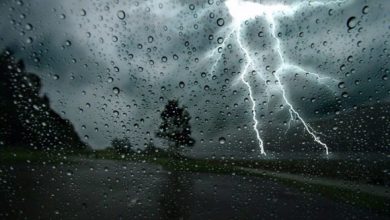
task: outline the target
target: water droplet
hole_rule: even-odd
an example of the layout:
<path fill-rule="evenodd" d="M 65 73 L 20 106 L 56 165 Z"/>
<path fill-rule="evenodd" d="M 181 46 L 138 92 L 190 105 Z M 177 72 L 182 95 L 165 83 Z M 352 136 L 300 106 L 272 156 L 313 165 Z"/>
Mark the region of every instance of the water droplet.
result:
<path fill-rule="evenodd" d="M 185 84 L 182 80 L 179 84 L 180 89 L 181 88 L 184 88 L 185 86 Z"/>
<path fill-rule="evenodd" d="M 362 9 L 362 13 L 365 14 L 367 14 L 369 10 L 369 6 L 364 6 Z"/>
<path fill-rule="evenodd" d="M 66 47 L 67 45 L 68 47 L 72 45 L 72 42 L 70 40 L 66 40 L 65 43 Z"/>
<path fill-rule="evenodd" d="M 26 40 L 26 43 L 31 44 L 33 42 L 33 38 L 32 37 L 28 37 Z"/>
<path fill-rule="evenodd" d="M 224 19 L 222 18 L 218 18 L 217 21 L 217 25 L 219 26 L 223 26 L 224 24 Z"/>
<path fill-rule="evenodd" d="M 350 95 L 346 92 L 343 92 L 342 95 L 342 97 L 346 98 Z"/>
<path fill-rule="evenodd" d="M 221 144 L 225 144 L 226 140 L 224 137 L 220 137 L 219 140 L 220 145 Z"/>
<path fill-rule="evenodd" d="M 117 13 L 117 17 L 122 20 L 126 17 L 124 16 L 126 16 L 124 11 L 123 10 L 119 10 Z"/>
<path fill-rule="evenodd" d="M 353 16 L 351 17 L 347 20 L 347 26 L 349 30 L 355 28 L 357 24 L 357 20 L 356 17 Z"/>
<path fill-rule="evenodd" d="M 34 27 L 30 24 L 26 24 L 25 27 L 26 30 L 32 30 L 33 28 Z"/>
<path fill-rule="evenodd" d="M 345 83 L 344 82 L 340 82 L 338 85 L 339 88 L 341 89 L 345 88 Z"/>
<path fill-rule="evenodd" d="M 189 7 L 190 10 L 194 10 L 195 9 L 195 5 L 194 4 L 190 4 Z"/>
<path fill-rule="evenodd" d="M 80 14 L 81 16 L 85 16 L 86 14 L 86 10 L 85 9 L 81 9 Z"/>
<path fill-rule="evenodd" d="M 155 39 L 151 36 L 148 36 L 148 43 L 152 43 L 154 40 Z"/>
<path fill-rule="evenodd" d="M 118 87 L 114 87 L 113 90 L 114 94 L 119 94 L 120 93 L 120 89 Z"/>
<path fill-rule="evenodd" d="M 113 113 L 115 117 L 118 117 L 119 116 L 119 112 L 116 110 L 114 110 Z"/>

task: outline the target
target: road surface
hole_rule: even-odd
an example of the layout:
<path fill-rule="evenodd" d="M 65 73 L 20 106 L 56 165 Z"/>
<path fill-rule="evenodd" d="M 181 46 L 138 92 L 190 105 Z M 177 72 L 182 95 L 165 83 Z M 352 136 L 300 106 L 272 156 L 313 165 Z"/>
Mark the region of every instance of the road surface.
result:
<path fill-rule="evenodd" d="M 51 165 L 47 164 L 35 165 L 0 165 L 0 219 L 22 219 L 26 217 L 30 219 L 347 219 L 385 219 L 387 217 L 370 210 L 326 198 L 320 195 L 302 191 L 265 178 L 222 174 L 170 172 L 157 165 L 144 163 L 103 160 L 85 160 L 79 163 L 67 165 Z"/>

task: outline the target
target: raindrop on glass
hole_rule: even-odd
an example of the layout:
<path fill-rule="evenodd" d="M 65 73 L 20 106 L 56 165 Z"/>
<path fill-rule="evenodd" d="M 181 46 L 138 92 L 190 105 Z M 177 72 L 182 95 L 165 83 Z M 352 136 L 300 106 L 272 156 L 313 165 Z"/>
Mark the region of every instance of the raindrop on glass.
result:
<path fill-rule="evenodd" d="M 351 17 L 347 20 L 347 25 L 348 29 L 352 29 L 356 27 L 357 23 L 357 21 L 356 17 L 353 16 Z"/>
<path fill-rule="evenodd" d="M 82 16 L 85 16 L 86 14 L 86 10 L 84 9 L 83 8 L 80 12 L 81 17 Z"/>
<path fill-rule="evenodd" d="M 118 87 L 114 87 L 113 90 L 114 94 L 119 94 L 120 93 L 120 89 Z"/>
<path fill-rule="evenodd" d="M 223 26 L 224 24 L 224 19 L 222 18 L 218 18 L 217 21 L 217 25 L 219 26 Z"/>
<path fill-rule="evenodd" d="M 124 11 L 123 10 L 119 10 L 117 13 L 117 17 L 122 20 L 126 17 L 124 16 L 126 16 Z"/>
<path fill-rule="evenodd" d="M 367 14 L 369 10 L 369 7 L 368 6 L 364 6 L 362 9 L 362 13 L 365 14 Z"/>
<path fill-rule="evenodd" d="M 151 36 L 148 36 L 148 43 L 152 43 L 154 40 L 155 39 Z"/>

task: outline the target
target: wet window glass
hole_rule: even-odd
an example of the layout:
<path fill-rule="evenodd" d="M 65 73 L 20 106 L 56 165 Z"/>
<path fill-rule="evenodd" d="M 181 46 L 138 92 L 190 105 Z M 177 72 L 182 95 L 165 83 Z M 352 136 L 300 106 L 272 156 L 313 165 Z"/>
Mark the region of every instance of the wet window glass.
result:
<path fill-rule="evenodd" d="M 388 219 L 390 215 L 390 71 L 390 2 L 386 0 L 195 0 L 131 0 L 66 0 L 1 0 L 0 8 L 0 219 Z"/>

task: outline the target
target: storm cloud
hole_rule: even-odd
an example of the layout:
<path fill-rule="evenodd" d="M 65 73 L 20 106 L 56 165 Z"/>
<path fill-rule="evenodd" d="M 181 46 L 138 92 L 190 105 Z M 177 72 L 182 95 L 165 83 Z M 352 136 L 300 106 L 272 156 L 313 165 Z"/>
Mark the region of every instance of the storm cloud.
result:
<path fill-rule="evenodd" d="M 0 22 L 0 47 L 13 49 L 17 57 L 25 61 L 28 71 L 37 73 L 43 80 L 43 93 L 50 97 L 52 108 L 71 121 L 82 138 L 94 148 L 104 148 L 115 137 L 129 137 L 136 146 L 141 148 L 151 140 L 161 145 L 165 144 L 155 137 L 161 111 L 168 99 L 179 99 L 180 103 L 186 106 L 192 117 L 191 123 L 194 137 L 197 141 L 193 151 L 228 154 L 258 152 L 256 137 L 252 127 L 251 103 L 248 99 L 248 89 L 238 78 L 245 61 L 245 56 L 236 41 L 228 35 L 232 19 L 223 1 L 176 1 L 172 0 L 148 1 L 119 1 L 105 0 L 83 1 L 76 0 L 62 1 L 57 0 L 21 1 L 10 0 L 1 2 L 0 13 L 6 16 Z M 314 7 L 307 5 L 292 16 L 277 18 L 277 30 L 284 56 L 288 62 L 327 77 L 325 81 L 307 73 L 291 70 L 283 71 L 281 82 L 287 87 L 289 99 L 308 122 L 331 119 L 341 112 L 348 111 L 355 106 L 389 102 L 390 82 L 387 78 L 389 74 L 389 40 L 390 32 L 389 19 L 390 4 L 387 0 L 373 1 L 354 0 L 347 4 Z M 282 99 L 273 74 L 280 64 L 275 48 L 275 39 L 271 36 L 269 23 L 261 16 L 244 23 L 240 33 L 256 63 L 248 77 L 256 100 L 257 117 L 260 122 L 259 128 L 266 141 L 266 148 L 288 129 L 289 110 Z M 297 1 L 259 1 L 264 4 L 282 3 L 288 5 Z M 266 76 L 265 82 L 258 77 L 260 72 Z M 218 140 L 223 136 L 227 141 L 221 145 Z M 304 132 L 298 122 L 292 124 Z M 220 46 L 216 53 L 210 56 L 211 52 Z M 217 23 L 217 19 L 223 19 L 223 23 Z M 213 72 L 211 67 L 218 61 Z"/>

